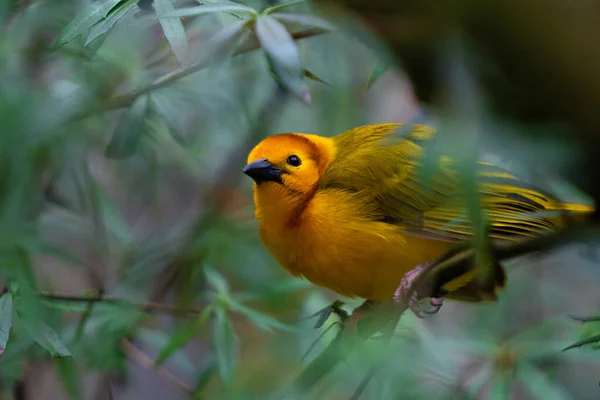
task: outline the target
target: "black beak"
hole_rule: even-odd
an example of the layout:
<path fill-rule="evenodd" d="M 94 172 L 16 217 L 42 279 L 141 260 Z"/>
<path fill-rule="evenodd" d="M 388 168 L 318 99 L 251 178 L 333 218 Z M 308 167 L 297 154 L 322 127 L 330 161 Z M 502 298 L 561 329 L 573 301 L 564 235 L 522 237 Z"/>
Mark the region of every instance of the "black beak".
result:
<path fill-rule="evenodd" d="M 265 182 L 276 182 L 282 184 L 283 182 L 281 176 L 283 174 L 283 170 L 279 169 L 269 162 L 264 158 L 252 162 L 243 169 L 243 173 L 249 176 L 258 184 Z"/>

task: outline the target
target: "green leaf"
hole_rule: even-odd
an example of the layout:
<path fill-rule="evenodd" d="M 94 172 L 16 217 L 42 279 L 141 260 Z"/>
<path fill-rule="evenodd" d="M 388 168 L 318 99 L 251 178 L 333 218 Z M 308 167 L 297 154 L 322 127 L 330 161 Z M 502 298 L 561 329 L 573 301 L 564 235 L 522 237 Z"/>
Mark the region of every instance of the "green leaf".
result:
<path fill-rule="evenodd" d="M 600 320 L 600 316 L 585 317 L 572 315 L 569 315 L 569 319 L 570 318 L 576 321 L 585 322 L 599 322 Z"/>
<path fill-rule="evenodd" d="M 46 349 L 53 357 L 71 357 L 72 355 L 70 351 L 66 347 L 55 331 L 50 327 L 41 321 L 29 318 L 24 315 L 20 315 L 22 323 L 29 334 L 34 341 Z"/>
<path fill-rule="evenodd" d="M 106 0 L 100 4 L 94 2 L 86 8 L 75 17 L 62 31 L 56 42 L 54 47 L 57 48 L 67 43 L 76 37 L 85 33 L 94 25 L 105 18 L 114 7 L 123 0 Z"/>
<path fill-rule="evenodd" d="M 253 8 L 241 5 L 236 5 L 228 3 L 229 4 L 211 5 L 204 5 L 176 10 L 157 15 L 161 18 L 177 18 L 194 16 L 218 12 L 236 12 L 248 14 L 253 17 L 257 16 L 258 14 Z"/>
<path fill-rule="evenodd" d="M 304 75 L 305 77 L 310 79 L 324 84 L 331 87 L 331 85 L 317 76 L 309 70 L 305 69 L 304 71 Z"/>
<path fill-rule="evenodd" d="M 257 37 L 267 56 L 269 62 L 273 70 L 283 87 L 284 87 L 307 104 L 311 102 L 310 94 L 304 76 L 304 72 L 296 43 L 283 25 L 270 15 L 258 17 L 256 21 L 255 30 Z"/>
<path fill-rule="evenodd" d="M 188 52 L 188 40 L 182 21 L 178 18 L 159 18 L 159 22 L 161 25 L 164 34 L 175 56 L 182 67 L 186 64 L 185 62 Z M 166 14 L 175 10 L 171 0 L 154 0 L 157 15 Z"/>
<path fill-rule="evenodd" d="M 377 79 L 381 77 L 389 68 L 389 64 L 385 62 L 379 60 L 373 69 L 367 81 L 366 88 L 368 90 L 370 89 Z"/>
<path fill-rule="evenodd" d="M 56 366 L 65 390 L 69 395 L 71 399 L 83 399 L 82 389 L 80 383 L 80 375 L 78 367 L 74 359 L 72 358 L 58 358 L 56 361 Z"/>
<path fill-rule="evenodd" d="M 130 0 L 118 5 L 105 19 L 101 20 L 92 26 L 88 33 L 86 41 L 84 46 L 88 47 L 87 46 L 96 39 L 102 35 L 106 33 L 122 18 L 132 9 L 135 7 L 139 0 Z"/>
<path fill-rule="evenodd" d="M 270 14 L 278 10 L 292 6 L 304 3 L 308 0 L 293 0 L 293 1 L 282 3 L 272 6 L 266 8 L 261 11 L 261 14 L 265 15 Z"/>
<path fill-rule="evenodd" d="M 213 306 L 207 306 L 192 323 L 182 327 L 174 333 L 168 343 L 160 352 L 155 362 L 156 367 L 160 365 L 176 351 L 184 346 L 195 337 L 196 337 L 213 311 Z"/>
<path fill-rule="evenodd" d="M 167 346 L 171 338 L 163 331 L 154 329 L 140 328 L 137 332 L 137 338 L 142 342 L 151 348 L 153 353 L 157 353 L 166 346 Z M 180 349 L 176 349 L 171 355 L 170 361 L 174 367 L 179 369 L 187 375 L 193 373 L 196 369 L 186 353 Z"/>
<path fill-rule="evenodd" d="M 304 27 L 313 28 L 318 28 L 330 31 L 335 29 L 335 26 L 323 19 L 315 16 L 302 14 L 284 13 L 273 13 L 269 15 L 281 22 L 293 23 L 298 24 Z"/>
<path fill-rule="evenodd" d="M 229 292 L 229 286 L 225 278 L 219 273 L 211 267 L 205 265 L 204 272 L 209 285 L 219 293 L 223 294 Z"/>
<path fill-rule="evenodd" d="M 202 392 L 206 386 L 210 381 L 210 380 L 217 369 L 217 366 L 215 360 L 211 358 L 206 364 L 207 364 L 198 377 L 196 383 L 193 394 L 193 398 L 198 399 L 202 398 L 201 395 Z"/>
<path fill-rule="evenodd" d="M 553 382 L 548 379 L 547 375 L 529 363 L 521 363 L 517 368 L 516 373 L 517 377 L 533 396 L 542 400 L 565 400 L 572 399 L 568 392 L 562 386 L 557 383 Z"/>
<path fill-rule="evenodd" d="M 9 291 L 0 297 L 0 356 L 4 353 L 9 336 L 12 325 L 12 320 L 13 300 L 12 295 Z"/>
<path fill-rule="evenodd" d="M 252 322 L 260 329 L 271 333 L 273 329 L 278 329 L 286 331 L 295 331 L 294 328 L 281 322 L 275 318 L 251 308 L 238 302 L 230 300 L 229 305 L 230 309 L 233 311 L 243 315 Z"/>
<path fill-rule="evenodd" d="M 570 345 L 561 350 L 564 351 L 569 350 L 571 349 L 581 347 L 585 345 L 600 342 L 600 334 L 584 339 Z"/>
<path fill-rule="evenodd" d="M 217 361 L 219 374 L 222 381 L 228 381 L 232 375 L 238 359 L 238 339 L 226 310 L 219 306 L 214 314 L 215 318 L 213 324 L 212 342 Z"/>
<path fill-rule="evenodd" d="M 124 158 L 130 156 L 134 152 L 144 130 L 145 123 L 145 119 L 148 109 L 148 96 L 144 95 L 137 98 L 129 109 L 123 115 L 117 126 L 110 142 L 106 150 L 106 156 L 110 158 Z"/>

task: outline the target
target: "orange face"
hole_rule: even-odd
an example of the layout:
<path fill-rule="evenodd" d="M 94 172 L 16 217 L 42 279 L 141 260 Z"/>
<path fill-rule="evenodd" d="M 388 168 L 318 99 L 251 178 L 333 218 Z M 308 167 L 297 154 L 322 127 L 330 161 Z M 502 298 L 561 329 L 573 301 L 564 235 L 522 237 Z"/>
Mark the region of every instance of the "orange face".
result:
<path fill-rule="evenodd" d="M 293 193 L 308 193 L 315 188 L 326 166 L 326 157 L 316 143 L 312 141 L 309 135 L 285 133 L 272 136 L 265 139 L 252 150 L 248 158 L 248 164 L 242 171 L 254 180 L 258 188 L 270 188 L 279 190 L 284 188 Z"/>

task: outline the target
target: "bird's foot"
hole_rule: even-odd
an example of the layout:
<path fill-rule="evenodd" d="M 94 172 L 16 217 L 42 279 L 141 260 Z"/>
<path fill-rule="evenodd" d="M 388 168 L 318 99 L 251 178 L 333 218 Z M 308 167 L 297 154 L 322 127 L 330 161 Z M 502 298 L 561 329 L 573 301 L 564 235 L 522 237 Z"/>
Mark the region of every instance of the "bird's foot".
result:
<path fill-rule="evenodd" d="M 405 274 L 400 283 L 394 295 L 394 300 L 398 303 L 408 304 L 409 307 L 417 317 L 424 318 L 423 313 L 430 314 L 435 314 L 442 308 L 444 297 L 432 297 L 430 300 L 430 304 L 433 308 L 425 310 L 422 307 L 417 294 L 411 287 L 416 279 L 417 279 L 428 264 L 420 264 Z"/>

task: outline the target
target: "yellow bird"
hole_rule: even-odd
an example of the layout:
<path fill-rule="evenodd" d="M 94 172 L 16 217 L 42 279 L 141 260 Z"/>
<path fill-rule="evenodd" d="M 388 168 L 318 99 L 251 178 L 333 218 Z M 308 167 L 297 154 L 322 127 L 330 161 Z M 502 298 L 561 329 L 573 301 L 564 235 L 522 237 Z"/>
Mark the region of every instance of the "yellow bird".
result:
<path fill-rule="evenodd" d="M 454 160 L 444 156 L 439 157 L 439 169 L 426 181 L 419 177 L 419 166 L 424 153 L 423 145 L 434 136 L 435 130 L 427 126 L 388 123 L 358 127 L 331 138 L 310 134 L 285 133 L 267 137 L 250 152 L 244 172 L 254 180 L 255 215 L 259 222 L 262 242 L 278 262 L 293 275 L 305 277 L 317 285 L 331 289 L 342 295 L 376 301 L 391 300 L 403 278 L 409 271 L 418 272 L 422 266 L 470 237 L 473 233 Z M 479 187 L 481 206 L 487 212 L 490 238 L 509 240 L 533 236 L 545 231 L 561 228 L 566 223 L 563 215 L 577 215 L 592 212 L 592 206 L 559 202 L 541 190 L 519 180 L 510 173 L 489 163 L 478 162 Z M 454 286 L 446 286 L 439 296 L 469 299 L 468 280 L 456 278 Z M 504 284 L 504 271 L 496 277 L 498 287 Z M 439 309 L 441 302 L 431 302 Z"/>

